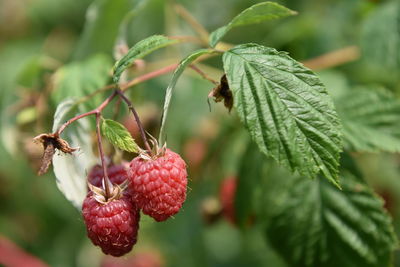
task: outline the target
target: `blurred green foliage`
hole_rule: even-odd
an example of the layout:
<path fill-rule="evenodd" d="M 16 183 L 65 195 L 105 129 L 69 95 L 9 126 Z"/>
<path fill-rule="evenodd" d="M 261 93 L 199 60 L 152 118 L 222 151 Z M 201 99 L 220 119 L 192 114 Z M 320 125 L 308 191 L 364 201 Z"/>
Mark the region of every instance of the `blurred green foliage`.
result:
<path fill-rule="evenodd" d="M 81 97 L 106 84 L 116 43 L 126 41 L 129 46 L 152 34 L 185 35 L 196 34 L 184 19 L 175 12 L 174 5 L 183 5 L 209 32 L 225 24 L 242 10 L 261 1 L 249 0 L 204 0 L 200 1 L 178 0 L 135 0 L 1 0 L 0 8 L 0 235 L 8 237 L 25 250 L 52 266 L 99 266 L 103 256 L 87 239 L 80 212 L 71 205 L 57 189 L 53 172 L 38 178 L 36 174 L 40 162 L 41 147 L 32 143 L 32 136 L 51 130 L 55 108 L 67 96 Z M 189 164 L 189 185 L 188 198 L 183 209 L 175 218 L 163 223 L 156 223 L 148 218 L 142 217 L 138 243 L 132 255 L 145 251 L 158 251 L 166 266 L 290 266 L 292 256 L 272 247 L 265 229 L 291 198 L 291 189 L 300 197 L 307 197 L 310 182 L 295 190 L 289 186 L 297 179 L 257 153 L 233 111 L 230 115 L 220 104 L 211 103 L 211 113 L 207 103 L 207 96 L 213 85 L 187 70 L 178 82 L 172 102 L 166 131 L 168 145 L 182 154 Z M 361 116 L 365 127 L 382 130 L 395 141 L 382 144 L 385 136 L 370 143 L 361 141 L 367 136 L 357 127 L 353 130 L 361 136 L 355 140 L 348 140 L 347 154 L 370 186 L 383 197 L 398 234 L 400 225 L 400 166 L 398 130 L 371 122 L 367 112 L 354 114 L 352 99 L 345 96 L 360 87 L 383 87 L 391 93 L 383 95 L 366 95 L 365 98 L 390 98 L 390 108 L 384 103 L 373 111 L 377 117 L 386 116 L 386 122 L 399 121 L 398 106 L 400 87 L 400 36 L 398 27 L 399 3 L 394 0 L 281 0 L 280 4 L 298 12 L 297 16 L 234 29 L 227 34 L 223 41 L 235 44 L 247 42 L 254 42 L 286 51 L 297 60 L 305 60 L 349 46 L 361 46 L 361 58 L 317 73 L 320 77 L 347 117 Z M 172 75 L 166 75 L 140 84 L 129 90 L 129 95 L 136 105 L 148 131 L 157 135 L 165 90 Z M 240 189 L 237 196 L 238 224 L 234 226 L 222 218 L 214 222 L 207 219 L 206 199 L 218 199 L 220 181 L 231 175 L 238 177 Z M 183 48 L 169 47 L 146 58 L 146 68 L 155 69 L 181 60 L 196 44 L 184 44 Z M 217 81 L 222 73 L 220 60 L 210 59 L 199 65 Z M 126 124 L 127 109 L 122 108 L 116 117 Z M 139 68 L 122 78 L 127 79 L 144 72 Z M 64 79 L 63 73 L 80 73 L 70 80 Z M 396 249 L 394 260 L 394 266 L 400 266 L 399 253 Z M 114 108 L 108 107 L 105 117 L 114 117 Z M 107 97 L 107 92 L 97 95 L 98 101 Z M 91 103 L 83 111 L 89 110 L 95 103 Z M 135 140 L 141 139 L 133 129 Z M 113 151 L 108 145 L 109 154 Z"/>

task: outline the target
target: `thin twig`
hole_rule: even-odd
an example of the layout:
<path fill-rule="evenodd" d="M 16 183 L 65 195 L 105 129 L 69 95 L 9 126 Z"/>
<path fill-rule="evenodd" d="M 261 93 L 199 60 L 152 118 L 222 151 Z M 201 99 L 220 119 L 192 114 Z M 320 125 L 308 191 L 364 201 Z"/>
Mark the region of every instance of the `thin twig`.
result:
<path fill-rule="evenodd" d="M 101 112 L 112 100 L 117 94 L 118 93 L 114 91 L 109 97 L 105 100 L 95 109 L 85 113 L 77 115 L 66 122 L 60 127 L 56 133 L 59 135 L 64 131 L 66 127 L 75 121 L 87 116 L 96 114 Z"/>
<path fill-rule="evenodd" d="M 121 85 L 120 87 L 122 92 L 126 91 L 129 88 L 133 86 L 143 82 L 151 79 L 165 74 L 173 71 L 180 65 L 175 63 L 162 68 L 143 75 L 136 78 L 128 82 Z"/>
<path fill-rule="evenodd" d="M 305 66 L 311 69 L 316 70 L 320 70 L 330 68 L 350 62 L 357 60 L 360 56 L 360 49 L 356 46 L 349 46 L 344 48 L 327 53 L 317 57 L 302 62 Z"/>
<path fill-rule="evenodd" d="M 215 85 L 218 85 L 219 84 L 218 81 L 215 80 L 210 77 L 200 69 L 196 66 L 193 64 L 191 64 L 190 67 L 191 68 L 195 71 L 203 77 L 201 78 L 203 78 L 209 81 Z"/>
<path fill-rule="evenodd" d="M 148 142 L 143 126 L 137 113 L 133 106 L 132 102 L 127 98 L 121 90 L 117 89 L 116 91 L 124 102 L 127 104 L 129 109 L 130 109 L 134 116 L 138 127 L 143 141 L 145 145 L 148 152 L 151 152 L 151 148 Z"/>
<path fill-rule="evenodd" d="M 202 41 L 206 44 L 208 44 L 209 34 L 208 32 L 197 20 L 188 10 L 181 5 L 177 4 L 174 5 L 175 12 L 183 18 L 193 29 L 198 34 Z"/>

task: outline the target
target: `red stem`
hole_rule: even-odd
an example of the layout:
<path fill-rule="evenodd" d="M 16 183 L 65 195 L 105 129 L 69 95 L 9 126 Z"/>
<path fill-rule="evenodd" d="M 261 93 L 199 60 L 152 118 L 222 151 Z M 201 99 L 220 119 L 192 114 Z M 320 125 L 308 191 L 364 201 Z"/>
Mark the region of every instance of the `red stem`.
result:
<path fill-rule="evenodd" d="M 133 106 L 132 102 L 127 98 L 121 90 L 117 89 L 117 92 L 123 101 L 127 104 L 129 109 L 130 109 L 133 114 L 140 132 L 142 139 L 149 153 L 151 152 L 151 148 L 149 144 L 145 133 L 144 128 L 136 111 Z"/>
<path fill-rule="evenodd" d="M 65 128 L 73 122 L 87 116 L 96 114 L 101 112 L 112 100 L 117 94 L 117 92 L 115 91 L 105 100 L 95 109 L 85 113 L 81 114 L 78 115 L 72 118 L 63 124 L 56 133 L 58 135 L 60 135 L 65 129 Z"/>
<path fill-rule="evenodd" d="M 122 85 L 121 86 L 121 91 L 123 92 L 127 90 L 129 88 L 135 85 L 140 83 L 151 79 L 162 75 L 173 71 L 180 65 L 175 63 L 162 68 L 152 72 L 145 74 L 134 79 Z"/>

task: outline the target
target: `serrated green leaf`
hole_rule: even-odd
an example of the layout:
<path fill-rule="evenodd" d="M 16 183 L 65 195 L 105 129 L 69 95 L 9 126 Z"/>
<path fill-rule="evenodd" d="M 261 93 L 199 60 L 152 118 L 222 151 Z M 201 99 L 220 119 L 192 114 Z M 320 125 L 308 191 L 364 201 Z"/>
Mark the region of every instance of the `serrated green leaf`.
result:
<path fill-rule="evenodd" d="M 381 5 L 374 11 L 369 16 L 365 21 L 362 29 L 361 44 L 364 59 L 368 62 L 390 69 L 400 69 L 400 5 L 399 1 L 389 1 L 386 3 Z"/>
<path fill-rule="evenodd" d="M 76 61 L 59 68 L 54 75 L 54 90 L 51 96 L 56 104 L 67 98 L 74 97 L 81 97 L 89 94 L 106 85 L 109 78 L 109 73 L 112 66 L 111 60 L 108 56 L 102 55 L 96 55 L 84 61 Z M 101 97 L 99 96 L 87 104 L 88 108 L 94 108 L 101 101 Z"/>
<path fill-rule="evenodd" d="M 223 54 L 224 67 L 234 99 L 234 106 L 240 118 L 261 151 L 292 170 L 296 170 L 305 177 L 315 178 L 320 171 L 331 182 L 338 185 L 338 176 L 339 154 L 342 149 L 340 124 L 333 103 L 324 86 L 314 73 L 284 53 L 274 49 L 254 44 L 246 44 L 235 47 Z"/>
<path fill-rule="evenodd" d="M 128 52 L 125 56 L 115 63 L 113 77 L 114 83 L 118 83 L 121 76 L 124 70 L 128 68 L 134 61 L 134 60 L 142 58 L 147 55 L 156 50 L 179 42 L 177 39 L 171 39 L 165 36 L 159 35 L 153 35 L 137 43 L 131 48 L 130 48 Z"/>
<path fill-rule="evenodd" d="M 281 204 L 276 214 L 271 217 L 270 224 L 267 228 L 267 235 L 271 243 L 284 257 L 290 266 L 321 266 L 332 267 L 336 266 L 351 267 L 361 266 L 372 267 L 389 266 L 392 252 L 396 246 L 397 242 L 388 214 L 383 210 L 383 202 L 359 179 L 347 174 L 341 179 L 343 190 L 339 190 L 324 180 L 309 180 L 296 178 L 291 185 L 286 200 Z"/>
<path fill-rule="evenodd" d="M 75 122 L 73 127 L 69 128 L 63 133 L 62 138 L 66 139 L 72 147 L 79 147 L 79 152 L 71 154 L 55 153 L 52 160 L 53 164 L 53 171 L 56 177 L 56 183 L 58 188 L 65 196 L 77 209 L 81 210 L 83 200 L 86 197 L 87 191 L 86 179 L 88 170 L 98 162 L 92 151 L 90 131 L 90 124 L 87 117 L 85 117 Z M 75 100 L 68 99 L 58 104 L 54 117 L 53 127 L 52 131 L 56 132 L 61 125 L 68 119 L 71 118 L 71 114 L 76 112 Z"/>
<path fill-rule="evenodd" d="M 374 152 L 379 151 L 396 152 L 400 152 L 400 100 L 389 92 L 379 89 L 374 90 L 362 88 L 358 88 L 348 92 L 335 100 L 343 126 L 344 139 L 346 148 L 353 151 L 361 151 Z"/>
<path fill-rule="evenodd" d="M 101 130 L 103 135 L 114 145 L 123 150 L 130 152 L 136 153 L 140 150 L 138 146 L 135 142 L 131 135 L 125 127 L 121 124 L 117 122 L 110 119 L 104 119 L 101 125 Z"/>
<path fill-rule="evenodd" d="M 167 118 L 170 102 L 172 95 L 172 90 L 174 89 L 177 82 L 179 78 L 187 66 L 189 65 L 198 58 L 203 55 L 208 54 L 215 53 L 215 51 L 211 49 L 201 49 L 192 53 L 182 60 L 179 65 L 176 69 L 173 74 L 173 76 L 166 90 L 166 93 L 164 103 L 162 120 L 160 129 L 159 138 L 159 143 L 161 144 L 163 143 L 165 124 Z"/>
<path fill-rule="evenodd" d="M 236 27 L 241 26 L 259 23 L 264 21 L 276 19 L 285 17 L 297 14 L 296 12 L 289 9 L 283 6 L 273 2 L 263 2 L 254 5 L 246 9 L 236 16 L 230 23 L 225 26 L 219 28 L 211 33 L 209 39 L 209 43 L 211 47 L 215 47 L 215 46 L 224 36 L 227 32 Z"/>

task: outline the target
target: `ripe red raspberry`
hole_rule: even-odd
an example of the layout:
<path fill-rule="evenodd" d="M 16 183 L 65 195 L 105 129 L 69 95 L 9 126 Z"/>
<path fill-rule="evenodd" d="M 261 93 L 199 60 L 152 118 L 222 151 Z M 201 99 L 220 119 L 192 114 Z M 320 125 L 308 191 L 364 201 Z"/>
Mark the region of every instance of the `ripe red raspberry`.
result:
<path fill-rule="evenodd" d="M 133 159 L 130 164 L 129 177 L 131 180 L 130 186 L 133 200 L 144 213 L 152 217 L 157 221 L 164 221 L 179 211 L 186 197 L 187 175 L 186 164 L 182 158 L 176 153 L 166 148 L 165 152 L 160 155 L 153 158 L 147 158 L 140 156 Z"/>
<path fill-rule="evenodd" d="M 236 223 L 235 212 L 235 199 L 237 183 L 237 179 L 234 177 L 228 177 L 222 181 L 220 189 L 220 199 L 222 206 L 222 212 L 225 218 L 230 222 L 234 224 Z"/>
<path fill-rule="evenodd" d="M 138 225 L 140 213 L 138 209 L 133 205 L 130 199 L 126 196 L 103 203 L 99 202 L 94 196 L 94 195 L 91 191 L 83 202 L 82 211 L 84 220 L 86 225 L 88 236 L 90 238 L 94 245 L 99 246 L 105 254 L 109 254 L 113 256 L 121 256 L 129 252 L 137 241 Z"/>
<path fill-rule="evenodd" d="M 127 169 L 129 168 L 129 164 L 127 163 L 122 163 L 124 164 L 115 165 L 111 165 L 107 167 L 107 173 L 109 178 L 112 183 L 120 185 L 121 184 L 128 178 L 128 174 Z M 93 166 L 88 175 L 88 182 L 95 186 L 100 187 L 102 187 L 103 170 L 101 165 L 96 165 L 94 166 Z"/>

